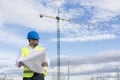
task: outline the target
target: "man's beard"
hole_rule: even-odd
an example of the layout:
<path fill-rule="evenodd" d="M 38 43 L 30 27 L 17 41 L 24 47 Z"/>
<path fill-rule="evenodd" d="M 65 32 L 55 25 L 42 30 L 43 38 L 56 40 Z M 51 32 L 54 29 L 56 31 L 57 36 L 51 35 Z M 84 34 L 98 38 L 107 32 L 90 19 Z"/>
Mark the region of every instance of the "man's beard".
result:
<path fill-rule="evenodd" d="M 33 44 L 34 48 L 35 47 L 39 44 Z"/>

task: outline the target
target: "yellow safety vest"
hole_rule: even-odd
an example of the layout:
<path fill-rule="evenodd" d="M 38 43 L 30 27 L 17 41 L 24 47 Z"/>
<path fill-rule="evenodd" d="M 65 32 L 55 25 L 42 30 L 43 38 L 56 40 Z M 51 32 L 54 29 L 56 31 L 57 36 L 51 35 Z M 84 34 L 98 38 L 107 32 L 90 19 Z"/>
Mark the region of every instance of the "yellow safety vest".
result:
<path fill-rule="evenodd" d="M 24 72 L 23 77 L 25 77 L 29 78 L 33 76 L 34 75 L 34 71 L 33 73 L 29 68 L 25 67 L 24 68 Z M 23 47 L 21 52 L 23 56 L 24 57 L 29 56 L 27 55 L 31 52 L 30 51 L 28 47 L 24 47 L 24 49 Z M 34 49 L 38 50 L 42 50 L 43 48 L 39 46 L 35 46 L 37 47 Z M 46 75 L 46 67 L 44 67 L 44 71 L 43 74 L 45 78 Z"/>

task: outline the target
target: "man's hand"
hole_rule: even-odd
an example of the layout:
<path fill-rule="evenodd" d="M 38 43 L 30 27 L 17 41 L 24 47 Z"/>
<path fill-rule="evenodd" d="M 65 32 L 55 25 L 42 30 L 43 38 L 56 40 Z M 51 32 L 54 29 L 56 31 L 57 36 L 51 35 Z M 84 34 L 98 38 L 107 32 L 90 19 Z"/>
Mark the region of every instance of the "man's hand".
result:
<path fill-rule="evenodd" d="M 46 62 L 44 62 L 40 65 L 42 65 L 42 67 L 48 66 L 48 63 Z"/>
<path fill-rule="evenodd" d="M 18 67 L 19 65 L 19 67 L 24 66 L 24 65 L 20 60 Z"/>

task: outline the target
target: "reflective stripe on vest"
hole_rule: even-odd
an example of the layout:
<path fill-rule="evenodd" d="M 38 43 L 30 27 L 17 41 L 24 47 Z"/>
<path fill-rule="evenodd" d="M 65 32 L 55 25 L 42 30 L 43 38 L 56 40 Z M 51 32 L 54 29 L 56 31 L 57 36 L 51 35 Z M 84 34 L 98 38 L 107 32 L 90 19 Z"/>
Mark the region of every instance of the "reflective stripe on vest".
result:
<path fill-rule="evenodd" d="M 28 77 L 29 78 L 33 76 L 34 74 L 34 72 L 30 71 L 29 68 L 25 67 L 24 68 L 24 72 L 23 77 Z M 23 57 L 29 56 L 27 55 L 31 52 L 30 51 L 28 47 L 24 47 L 22 50 L 22 53 Z M 35 49 L 38 50 L 42 50 L 43 48 L 38 46 L 37 45 Z M 44 70 L 43 75 L 45 74 L 46 76 L 46 72 Z"/>
<path fill-rule="evenodd" d="M 29 70 L 25 71 L 23 72 L 25 73 L 33 73 L 33 71 Z"/>

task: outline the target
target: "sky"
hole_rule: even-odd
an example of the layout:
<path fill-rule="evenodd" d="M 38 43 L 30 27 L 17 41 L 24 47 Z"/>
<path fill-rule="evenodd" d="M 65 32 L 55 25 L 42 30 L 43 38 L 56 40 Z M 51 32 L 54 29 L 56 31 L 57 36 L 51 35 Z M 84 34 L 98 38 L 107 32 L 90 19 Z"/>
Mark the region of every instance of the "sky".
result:
<path fill-rule="evenodd" d="M 60 46 L 61 68 L 61 77 L 66 79 L 67 77 L 68 67 L 68 63 L 69 61 L 70 71 L 70 79 L 77 79 L 75 80 L 84 79 L 88 79 L 92 77 L 98 78 L 102 76 L 103 77 L 110 79 L 108 80 L 112 80 L 116 78 L 117 72 L 117 65 L 119 70 L 120 61 L 119 63 L 120 52 L 120 42 L 119 44 L 120 36 L 120 1 L 118 0 L 70 0 L 72 1 L 66 0 L 28 0 L 0 0 L 0 43 L 1 41 L 0 48 L 0 74 L 4 74 L 11 75 L 20 76 L 22 75 L 22 71 L 21 67 L 20 70 L 16 65 L 16 60 L 18 55 L 19 55 L 21 48 L 27 45 L 28 45 L 28 40 L 26 39 L 28 31 L 32 31 L 34 30 L 38 32 L 40 36 L 40 41 L 39 45 L 43 47 L 48 49 L 48 57 L 50 58 L 51 62 L 51 63 L 48 68 L 48 80 L 52 80 L 51 79 L 50 77 L 56 74 L 56 68 L 57 46 L 57 24 L 56 19 L 54 19 L 46 17 L 40 18 L 40 14 L 43 14 L 49 16 L 56 17 L 58 13 L 58 9 L 60 11 L 59 15 L 61 19 L 71 20 L 69 21 L 64 21 L 60 20 Z"/>

